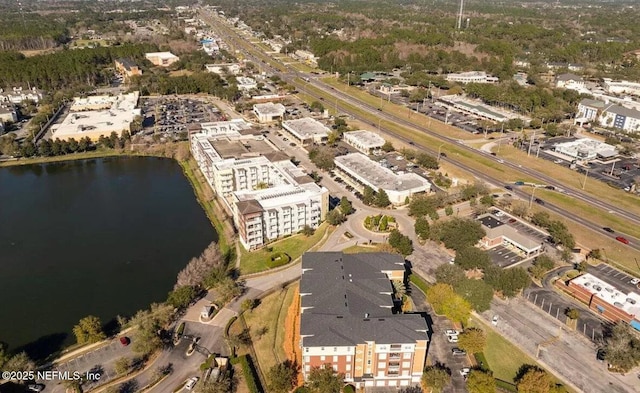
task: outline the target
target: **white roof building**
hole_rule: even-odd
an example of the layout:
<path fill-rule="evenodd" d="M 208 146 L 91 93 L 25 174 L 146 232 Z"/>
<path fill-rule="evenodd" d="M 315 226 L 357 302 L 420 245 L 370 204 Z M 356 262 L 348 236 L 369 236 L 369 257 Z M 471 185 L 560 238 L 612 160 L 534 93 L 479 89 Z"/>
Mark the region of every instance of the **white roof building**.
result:
<path fill-rule="evenodd" d="M 569 89 L 581 91 L 586 90 L 585 85 L 583 78 L 574 74 L 569 73 L 565 74 L 561 74 L 556 77 L 556 87 Z"/>
<path fill-rule="evenodd" d="M 19 104 L 26 100 L 31 100 L 37 103 L 43 98 L 43 93 L 38 89 L 34 87 L 30 89 L 24 89 L 20 87 L 13 87 L 12 90 L 5 91 L 2 89 L 0 89 L 0 102 L 10 102 L 14 104 Z"/>
<path fill-rule="evenodd" d="M 219 64 L 205 64 L 205 68 L 207 72 L 214 73 L 220 75 L 225 74 L 225 71 L 231 74 L 236 75 L 240 73 L 242 69 L 240 63 L 221 63 Z"/>
<path fill-rule="evenodd" d="M 257 88 L 257 84 L 256 80 L 252 78 L 240 76 L 236 78 L 238 88 L 245 91 L 255 89 Z"/>
<path fill-rule="evenodd" d="M 593 160 L 599 157 L 602 158 L 612 158 L 618 154 L 616 147 L 590 138 L 582 138 L 568 142 L 556 144 L 554 147 L 554 151 L 558 153 L 563 154 L 574 159 L 585 161 Z"/>
<path fill-rule="evenodd" d="M 627 94 L 636 96 L 640 96 L 640 83 L 622 80 L 618 81 L 613 80 L 608 78 L 603 78 L 603 85 L 607 92 L 614 94 Z"/>
<path fill-rule="evenodd" d="M 320 143 L 327 140 L 330 129 L 318 121 L 312 118 L 300 118 L 302 119 L 287 120 L 282 123 L 283 128 L 287 131 L 304 146 L 313 143 Z"/>
<path fill-rule="evenodd" d="M 499 83 L 499 78 L 489 75 L 483 71 L 469 71 L 471 72 L 453 73 L 446 75 L 446 80 L 465 84 L 470 83 Z"/>
<path fill-rule="evenodd" d="M 343 140 L 350 145 L 354 147 L 364 154 L 370 154 L 380 149 L 386 142 L 384 138 L 373 132 L 364 130 L 358 130 L 356 131 L 345 132 L 343 135 Z"/>
<path fill-rule="evenodd" d="M 406 198 L 418 193 L 428 192 L 431 187 L 430 181 L 414 173 L 397 174 L 387 168 L 382 167 L 380 164 L 370 159 L 362 153 L 351 153 L 346 155 L 336 157 L 334 160 L 337 167 L 362 184 L 370 187 L 376 191 L 383 189 L 387 194 L 392 204 L 397 205 L 404 204 Z"/>
<path fill-rule="evenodd" d="M 285 106 L 279 103 L 275 104 L 271 102 L 265 103 L 259 103 L 253 105 L 253 111 L 257 118 L 260 123 L 270 122 L 282 119 L 286 110 Z"/>
<path fill-rule="evenodd" d="M 145 58 L 155 65 L 160 66 L 166 67 L 178 61 L 179 61 L 179 57 L 175 55 L 170 52 L 153 52 L 151 53 L 145 53 Z"/>
<path fill-rule="evenodd" d="M 130 130 L 130 125 L 136 116 L 140 116 L 141 112 L 137 107 L 138 103 L 139 92 L 134 92 L 115 96 L 94 96 L 75 99 L 66 118 L 53 130 L 52 139 L 58 138 L 62 140 L 73 138 L 77 140 L 87 137 L 97 141 L 101 135 L 107 137 L 114 131 L 120 136 L 122 132 Z"/>

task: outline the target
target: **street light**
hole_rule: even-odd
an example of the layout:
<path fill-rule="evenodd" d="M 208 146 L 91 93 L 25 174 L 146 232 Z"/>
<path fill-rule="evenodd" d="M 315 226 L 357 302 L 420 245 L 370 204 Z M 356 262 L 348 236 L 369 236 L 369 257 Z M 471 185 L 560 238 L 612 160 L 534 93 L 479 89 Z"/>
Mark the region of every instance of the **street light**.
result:
<path fill-rule="evenodd" d="M 532 207 L 532 205 L 534 198 L 534 196 L 536 188 L 534 185 L 532 192 L 529 205 L 529 209 L 533 208 Z"/>
<path fill-rule="evenodd" d="M 445 143 L 441 143 L 443 144 L 439 145 L 438 150 L 437 162 L 439 162 L 441 155 L 441 149 L 443 145 L 444 147 Z"/>

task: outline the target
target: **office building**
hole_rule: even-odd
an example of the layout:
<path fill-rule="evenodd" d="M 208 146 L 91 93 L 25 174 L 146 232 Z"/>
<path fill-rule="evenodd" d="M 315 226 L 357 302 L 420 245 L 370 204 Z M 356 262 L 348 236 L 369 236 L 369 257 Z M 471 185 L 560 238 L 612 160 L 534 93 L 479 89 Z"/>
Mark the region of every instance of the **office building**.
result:
<path fill-rule="evenodd" d="M 304 118 L 291 120 L 287 120 L 282 123 L 282 127 L 291 134 L 296 141 L 302 145 L 305 146 L 315 143 L 321 143 L 327 141 L 330 129 L 328 128 L 318 121 L 312 118 Z"/>
<path fill-rule="evenodd" d="M 386 141 L 380 136 L 374 132 L 363 130 L 359 130 L 357 131 L 352 131 L 343 133 L 343 140 L 348 144 L 352 146 L 361 152 L 368 155 L 379 151 Z"/>
<path fill-rule="evenodd" d="M 285 113 L 286 109 L 283 104 L 275 104 L 271 102 L 267 102 L 265 103 L 259 103 L 253 105 L 253 111 L 257 118 L 260 123 L 264 123 L 282 120 Z"/>
<path fill-rule="evenodd" d="M 179 61 L 179 57 L 175 55 L 170 52 L 155 52 L 153 53 L 145 53 L 145 58 L 153 64 L 157 66 L 167 67 L 176 62 Z"/>

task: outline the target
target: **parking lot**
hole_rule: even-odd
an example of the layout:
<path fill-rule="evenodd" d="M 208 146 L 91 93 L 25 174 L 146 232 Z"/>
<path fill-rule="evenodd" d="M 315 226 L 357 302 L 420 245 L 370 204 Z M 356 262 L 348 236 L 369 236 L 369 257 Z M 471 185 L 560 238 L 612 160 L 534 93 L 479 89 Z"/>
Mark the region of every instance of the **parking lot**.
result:
<path fill-rule="evenodd" d="M 500 267 L 504 268 L 512 265 L 522 261 L 522 257 L 515 252 L 501 245 L 500 245 L 488 250 L 489 256 L 490 256 L 493 263 Z"/>
<path fill-rule="evenodd" d="M 576 327 L 576 332 L 580 333 L 593 342 L 597 344 L 603 343 L 603 331 L 608 323 L 596 317 L 588 308 L 581 305 L 577 301 L 573 302 L 553 290 L 532 285 L 524 291 L 524 297 L 530 302 L 552 317 L 564 323 L 569 319 L 564 312 L 569 308 L 579 309 L 580 313 Z"/>
<path fill-rule="evenodd" d="M 621 291 L 626 293 L 633 292 L 640 293 L 640 290 L 638 286 L 631 283 L 631 281 L 634 277 L 603 263 L 596 266 L 589 266 L 588 272 L 600 279 L 615 287 Z"/>
<path fill-rule="evenodd" d="M 188 124 L 195 123 L 226 120 L 225 115 L 217 108 L 205 100 L 201 100 L 189 98 L 167 97 L 151 98 L 141 99 L 141 105 L 143 116 L 143 130 L 144 134 L 160 133 L 169 135 L 173 135 L 186 132 Z"/>

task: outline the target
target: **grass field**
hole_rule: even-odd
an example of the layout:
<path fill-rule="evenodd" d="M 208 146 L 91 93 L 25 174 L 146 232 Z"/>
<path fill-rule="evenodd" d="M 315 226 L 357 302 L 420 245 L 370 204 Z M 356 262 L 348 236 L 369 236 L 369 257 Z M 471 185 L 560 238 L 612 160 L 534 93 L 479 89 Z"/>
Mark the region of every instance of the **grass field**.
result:
<path fill-rule="evenodd" d="M 342 252 L 346 254 L 367 253 L 377 252 L 381 250 L 379 246 L 361 246 L 355 245 L 357 246 L 353 246 L 343 249 Z"/>
<path fill-rule="evenodd" d="M 268 264 L 270 256 L 274 253 L 280 252 L 289 255 L 292 262 L 304 253 L 319 243 L 326 231 L 329 235 L 334 228 L 324 222 L 315 232 L 313 236 L 307 237 L 301 234 L 297 234 L 287 238 L 272 243 L 267 246 L 273 250 L 268 252 L 266 247 L 259 250 L 249 252 L 243 249 L 241 252 L 240 270 L 241 274 L 248 274 L 268 270 Z"/>
<path fill-rule="evenodd" d="M 254 349 L 261 369 L 265 375 L 272 366 L 287 359 L 283 347 L 285 330 L 284 325 L 288 308 L 292 301 L 298 285 L 297 283 L 283 290 L 279 290 L 261 299 L 260 305 L 253 310 L 243 314 L 251 335 Z"/>

